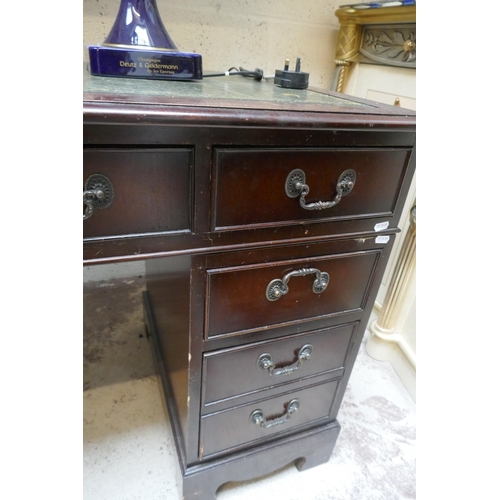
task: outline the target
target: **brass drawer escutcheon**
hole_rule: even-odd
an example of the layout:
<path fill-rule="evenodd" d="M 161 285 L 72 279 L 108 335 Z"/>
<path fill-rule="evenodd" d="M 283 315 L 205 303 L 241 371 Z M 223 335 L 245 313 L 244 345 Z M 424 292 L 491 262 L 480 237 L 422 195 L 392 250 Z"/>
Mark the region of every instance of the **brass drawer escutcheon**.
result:
<path fill-rule="evenodd" d="M 85 182 L 83 197 L 83 201 L 85 208 L 83 216 L 83 220 L 90 218 L 93 214 L 95 208 L 100 209 L 108 208 L 112 204 L 114 197 L 114 188 L 109 178 L 103 174 L 96 173 L 89 176 Z"/>

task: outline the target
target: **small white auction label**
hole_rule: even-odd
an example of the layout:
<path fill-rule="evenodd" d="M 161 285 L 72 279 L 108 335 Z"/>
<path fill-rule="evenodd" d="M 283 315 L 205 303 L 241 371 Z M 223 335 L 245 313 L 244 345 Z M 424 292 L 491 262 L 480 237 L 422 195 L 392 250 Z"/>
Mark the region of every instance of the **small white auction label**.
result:
<path fill-rule="evenodd" d="M 387 229 L 389 226 L 389 222 L 387 221 L 385 222 L 378 223 L 374 226 L 374 230 L 376 231 L 379 231 Z"/>
<path fill-rule="evenodd" d="M 388 242 L 390 238 L 389 236 L 379 236 L 375 238 L 375 243 L 380 244 L 384 244 Z"/>

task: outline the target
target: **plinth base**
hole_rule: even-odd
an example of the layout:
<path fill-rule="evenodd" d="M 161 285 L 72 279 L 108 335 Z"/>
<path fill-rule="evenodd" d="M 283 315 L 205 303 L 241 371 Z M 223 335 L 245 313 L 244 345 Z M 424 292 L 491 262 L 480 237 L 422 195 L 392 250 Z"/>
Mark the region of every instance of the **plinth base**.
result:
<path fill-rule="evenodd" d="M 182 471 L 183 494 L 183 500 L 215 500 L 218 488 L 228 482 L 236 482 L 252 480 L 275 471 L 289 464 L 293 463 L 300 472 L 328 462 L 331 456 L 341 429 L 339 422 L 335 421 L 321 427 L 280 439 L 274 442 L 252 448 L 243 452 L 233 454 L 210 462 L 188 467 Z M 307 499 L 307 489 L 305 485 L 303 496 Z"/>
<path fill-rule="evenodd" d="M 152 79 L 173 80 L 199 80 L 203 79 L 202 64 L 202 58 L 200 54 L 171 51 L 145 47 L 139 48 L 98 45 L 89 47 L 90 73 L 94 75 L 103 76 Z"/>

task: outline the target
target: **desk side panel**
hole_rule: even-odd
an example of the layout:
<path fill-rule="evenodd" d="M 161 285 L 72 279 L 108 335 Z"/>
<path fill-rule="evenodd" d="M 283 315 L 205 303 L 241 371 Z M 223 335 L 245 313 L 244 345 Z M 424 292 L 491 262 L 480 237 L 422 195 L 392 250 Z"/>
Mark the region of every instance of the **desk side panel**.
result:
<path fill-rule="evenodd" d="M 190 437 L 188 430 L 189 394 L 189 338 L 190 320 L 189 316 L 190 302 L 190 276 L 191 260 L 190 256 L 178 256 L 161 259 L 153 259 L 146 262 L 147 293 L 153 314 L 158 351 L 157 356 L 160 360 L 159 365 L 160 374 L 163 378 L 167 406 L 170 410 L 170 418 L 174 420 L 173 424 L 180 434 L 177 444 L 180 461 L 185 464 L 186 451 Z"/>

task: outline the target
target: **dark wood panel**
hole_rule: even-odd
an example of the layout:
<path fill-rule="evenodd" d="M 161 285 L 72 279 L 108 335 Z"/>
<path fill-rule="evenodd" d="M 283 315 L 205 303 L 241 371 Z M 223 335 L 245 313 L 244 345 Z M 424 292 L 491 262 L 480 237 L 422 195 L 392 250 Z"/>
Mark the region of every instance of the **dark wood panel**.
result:
<path fill-rule="evenodd" d="M 267 440 L 279 433 L 297 429 L 305 425 L 321 422 L 325 423 L 331 420 L 330 415 L 331 408 L 338 382 L 336 380 L 264 400 L 217 413 L 201 417 L 201 433 L 200 456 L 205 458 L 216 453 Z M 299 410 L 293 413 L 287 422 L 264 429 L 252 422 L 250 418 L 253 411 L 262 410 L 265 421 L 279 419 L 285 415 L 288 404 L 295 399 L 299 400 Z"/>
<path fill-rule="evenodd" d="M 83 142 L 86 147 L 115 146 L 133 147 L 138 146 L 181 146 L 194 145 L 207 148 L 211 151 L 213 146 L 224 147 L 252 147 L 259 144 L 265 146 L 302 147 L 412 147 L 415 142 L 415 134 L 406 128 L 397 129 L 370 127 L 369 130 L 353 129 L 350 125 L 322 129 L 316 121 L 313 128 L 291 128 L 284 125 L 262 128 L 242 126 L 243 121 L 233 127 L 217 126 L 213 120 L 206 127 L 190 126 L 181 122 L 176 126 L 168 120 L 161 123 L 153 123 L 145 126 L 135 122 L 134 124 L 118 122 L 114 123 L 113 109 L 103 123 L 84 122 L 83 131 Z"/>
<path fill-rule="evenodd" d="M 350 324 L 335 328 L 278 339 L 215 352 L 204 353 L 204 404 L 209 405 L 222 400 L 236 397 L 284 383 L 319 374 L 327 371 L 340 370 L 339 377 L 343 367 L 356 325 Z M 264 354 L 268 355 L 275 366 L 274 373 L 281 368 L 287 367 L 294 370 L 280 374 L 272 374 L 258 365 L 258 358 Z M 298 366 L 300 349 L 306 346 L 310 346 L 310 357 Z"/>
<path fill-rule="evenodd" d="M 328 316 L 363 308 L 370 281 L 380 255 L 380 250 L 359 253 L 324 256 L 224 269 L 210 269 L 207 273 L 207 318 L 206 337 L 240 334 L 256 329 L 267 328 L 296 321 L 304 321 L 323 316 Z M 274 279 L 283 279 L 286 274 L 301 268 L 314 268 L 329 274 L 330 280 L 326 289 L 321 293 L 314 293 L 312 287 L 316 274 L 291 278 L 288 284 L 290 292 L 275 301 L 269 301 L 266 296 L 267 285 Z"/>
<path fill-rule="evenodd" d="M 411 114 L 403 115 L 392 114 L 381 112 L 370 114 L 367 108 L 361 109 L 358 115 L 346 113 L 333 113 L 302 110 L 301 112 L 289 110 L 226 108 L 215 108 L 196 106 L 186 106 L 164 105 L 159 113 L 158 106 L 151 104 L 144 104 L 138 107 L 136 104 L 122 103 L 119 110 L 112 102 L 94 102 L 86 101 L 84 105 L 84 118 L 86 123 L 100 124 L 105 123 L 135 123 L 141 125 L 160 124 L 165 123 L 184 126 L 213 126 L 293 128 L 308 128 L 317 129 L 348 128 L 360 130 L 372 128 L 398 131 L 411 127 L 416 128 L 415 116 Z"/>
<path fill-rule="evenodd" d="M 110 207 L 100 210 L 96 209 L 91 217 L 83 222 L 84 238 L 93 238 L 144 233 L 186 231 L 191 231 L 193 154 L 190 149 L 178 149 L 160 150 L 156 149 L 130 150 L 85 149 L 83 155 L 83 183 L 91 174 L 98 173 L 106 175 L 110 180 L 114 189 L 114 199 Z"/>
<path fill-rule="evenodd" d="M 189 306 L 191 257 L 187 256 L 179 256 L 166 259 L 154 259 L 146 262 L 147 292 L 147 298 L 151 311 L 153 323 L 150 328 L 155 330 L 155 337 L 161 361 L 161 369 L 168 385 L 167 398 L 171 413 L 177 429 L 177 436 L 179 451 L 184 460 L 188 452 L 189 440 L 197 442 L 198 435 L 191 436 L 188 430 L 188 410 L 190 355 L 189 335 L 190 329 L 190 310 Z"/>
<path fill-rule="evenodd" d="M 351 219 L 393 215 L 409 156 L 409 150 L 366 150 L 272 149 L 242 149 L 238 150 L 218 149 L 215 153 L 215 183 L 214 229 L 219 230 L 252 226 L 294 224 L 304 221 L 325 221 L 346 218 Z M 350 168 L 357 174 L 353 190 L 331 208 L 320 210 L 308 210 L 301 207 L 298 198 L 290 198 L 285 191 L 287 177 L 294 169 L 301 169 L 305 175 L 305 181 L 310 190 L 305 203 L 332 201 L 336 195 L 336 185 L 341 174 Z"/>
<path fill-rule="evenodd" d="M 275 247 L 281 245 L 294 245 L 298 243 L 313 244 L 319 241 L 327 241 L 342 240 L 348 238 L 364 240 L 373 239 L 378 235 L 391 235 L 400 231 L 391 224 L 386 230 L 374 233 L 373 229 L 376 224 L 389 222 L 387 217 L 369 220 L 351 221 L 346 221 L 298 226 L 286 226 L 279 228 L 269 228 L 244 231 L 235 231 L 199 234 L 174 233 L 150 235 L 102 240 L 85 240 L 83 247 L 83 260 L 85 265 L 130 261 L 164 257 L 182 254 L 218 254 L 229 250 L 257 249 L 271 245 Z"/>

